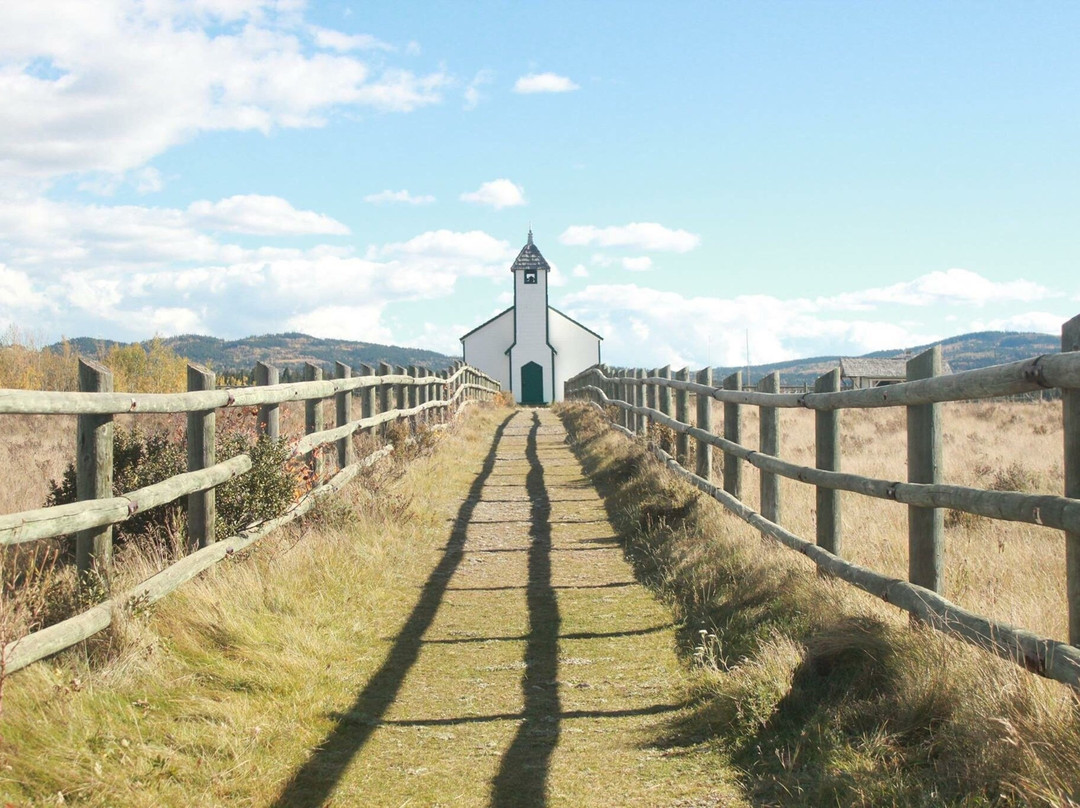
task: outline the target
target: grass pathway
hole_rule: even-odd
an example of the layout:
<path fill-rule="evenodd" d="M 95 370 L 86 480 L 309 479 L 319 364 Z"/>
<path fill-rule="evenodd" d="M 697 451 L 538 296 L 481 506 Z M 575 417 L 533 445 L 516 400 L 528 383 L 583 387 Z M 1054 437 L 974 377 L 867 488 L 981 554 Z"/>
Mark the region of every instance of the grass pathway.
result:
<path fill-rule="evenodd" d="M 714 756 L 662 749 L 654 742 L 679 706 L 681 670 L 674 653 L 670 614 L 633 577 L 598 496 L 565 442 L 565 432 L 557 417 L 547 410 L 518 410 L 497 428 L 469 490 L 452 499 L 446 516 L 448 541 L 438 548 L 430 572 L 399 632 L 386 638 L 387 656 L 348 709 L 337 714 L 331 731 L 285 786 L 275 805 L 482 805 L 505 806 L 726 805 L 731 788 L 720 783 Z"/>

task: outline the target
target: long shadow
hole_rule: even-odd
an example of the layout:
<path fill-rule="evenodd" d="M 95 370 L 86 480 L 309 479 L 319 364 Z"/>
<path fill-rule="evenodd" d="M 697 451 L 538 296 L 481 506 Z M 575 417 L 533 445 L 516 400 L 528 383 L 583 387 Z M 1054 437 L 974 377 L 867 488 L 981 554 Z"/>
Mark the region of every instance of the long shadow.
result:
<path fill-rule="evenodd" d="M 358 696 L 351 709 L 337 718 L 337 724 L 302 767 L 296 771 L 273 804 L 277 808 L 300 808 L 323 805 L 354 757 L 367 742 L 389 707 L 394 702 L 408 672 L 417 660 L 423 645 L 423 637 L 435 618 L 451 578 L 463 559 L 469 517 L 475 509 L 479 496 L 495 465 L 496 452 L 508 423 L 514 417 L 512 413 L 498 427 L 483 465 L 458 513 L 458 518 L 439 562 L 430 574 L 417 602 L 381 666 Z"/>
<path fill-rule="evenodd" d="M 544 472 L 537 449 L 537 434 L 540 424 L 539 416 L 533 412 L 533 426 L 528 435 L 526 453 L 530 468 L 526 478 L 527 493 L 534 504 L 528 561 L 528 586 L 526 595 L 530 629 L 525 651 L 525 669 L 522 679 L 524 700 L 523 719 L 511 744 L 503 756 L 499 770 L 494 779 L 491 804 L 496 808 L 511 806 L 538 808 L 547 804 L 547 784 L 551 757 L 559 741 L 561 708 L 558 687 L 558 646 L 560 618 L 556 593 L 552 586 L 551 551 L 551 529 Z"/>
<path fill-rule="evenodd" d="M 571 640 L 578 640 L 624 638 L 636 636 L 645 636 L 671 630 L 675 627 L 672 623 L 656 626 L 612 632 L 577 632 L 561 635 L 556 639 Z M 520 636 L 486 636 L 482 637 L 468 637 L 424 640 L 424 644 L 445 645 L 472 644 L 494 642 L 519 642 L 529 638 Z"/>

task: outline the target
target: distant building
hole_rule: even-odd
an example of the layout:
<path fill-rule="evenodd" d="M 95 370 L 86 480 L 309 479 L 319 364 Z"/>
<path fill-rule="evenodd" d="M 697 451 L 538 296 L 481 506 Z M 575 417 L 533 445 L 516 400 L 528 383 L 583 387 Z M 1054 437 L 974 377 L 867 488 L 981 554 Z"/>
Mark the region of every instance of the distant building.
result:
<path fill-rule="evenodd" d="M 600 362 L 601 336 L 548 305 L 548 280 L 549 266 L 533 242 L 533 235 L 530 229 L 527 241 L 511 267 L 514 281 L 514 305 L 461 337 L 464 361 L 499 381 L 504 390 L 512 391 L 515 401 L 524 404 L 543 404 L 563 399 L 563 383 L 582 370 Z"/>
<path fill-rule="evenodd" d="M 903 382 L 906 378 L 906 368 L 907 358 L 841 358 L 839 362 L 840 366 L 842 383 L 846 380 L 850 380 L 852 388 L 857 389 L 876 387 Z M 944 362 L 944 373 L 951 374 L 952 370 L 948 363 Z"/>

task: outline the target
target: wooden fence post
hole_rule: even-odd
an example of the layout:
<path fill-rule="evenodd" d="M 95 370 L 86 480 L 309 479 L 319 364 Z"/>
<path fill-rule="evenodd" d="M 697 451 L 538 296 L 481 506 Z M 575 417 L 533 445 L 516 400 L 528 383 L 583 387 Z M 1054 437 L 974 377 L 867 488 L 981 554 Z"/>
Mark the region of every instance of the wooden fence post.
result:
<path fill-rule="evenodd" d="M 733 454 L 725 453 L 724 458 L 723 487 L 726 492 L 741 500 L 742 496 L 742 461 Z M 741 443 L 741 406 L 736 403 L 725 402 L 723 428 L 725 439 L 737 443 Z M 742 384 L 742 371 L 737 371 L 724 379 L 723 388 L 727 390 L 741 390 Z"/>
<path fill-rule="evenodd" d="M 305 404 L 305 434 L 310 434 L 324 430 L 323 399 L 306 399 Z M 306 456 L 307 463 L 313 474 L 317 483 L 321 483 L 325 473 L 325 461 L 323 455 L 323 447 L 315 447 Z M 321 381 L 323 377 L 323 368 L 311 362 L 306 362 L 304 370 L 304 378 L 305 382 Z"/>
<path fill-rule="evenodd" d="M 448 382 L 452 371 L 447 369 L 439 373 L 443 381 L 440 385 L 440 399 L 449 403 L 451 393 L 450 386 Z M 450 404 L 448 403 L 446 407 L 441 408 L 440 415 L 441 422 L 448 423 L 451 419 Z"/>
<path fill-rule="evenodd" d="M 278 440 L 280 436 L 280 422 L 279 405 L 275 404 L 260 405 L 258 416 L 258 426 L 259 432 L 274 440 Z M 259 386 L 277 385 L 280 377 L 278 368 L 260 361 L 255 364 L 254 375 L 255 384 Z"/>
<path fill-rule="evenodd" d="M 422 405 L 428 403 L 429 384 L 426 383 L 422 385 L 418 385 L 416 389 L 417 397 L 416 401 L 417 405 Z M 425 423 L 430 421 L 428 411 L 425 411 L 417 416 L 418 421 Z M 429 375 L 430 371 L 426 368 L 419 368 L 418 373 L 425 377 Z"/>
<path fill-rule="evenodd" d="M 939 593 L 943 592 L 944 574 L 943 545 L 944 523 L 942 509 L 917 507 L 908 505 L 909 554 L 909 580 L 913 583 Z M 937 403 L 906 407 L 907 423 L 907 461 L 909 482 L 935 484 L 943 482 L 941 405 Z M 938 344 L 906 362 L 906 381 L 924 379 L 943 375 L 942 349 Z"/>
<path fill-rule="evenodd" d="M 759 448 L 761 453 L 778 457 L 780 452 L 780 408 L 760 406 Z M 761 513 L 767 520 L 779 524 L 781 516 L 780 489 L 780 479 L 778 475 L 761 470 L 760 475 L 760 501 Z M 760 380 L 758 387 L 760 392 L 780 393 L 780 380 L 778 372 L 774 371 Z"/>
<path fill-rule="evenodd" d="M 78 501 L 111 497 L 113 480 L 113 447 L 114 431 L 112 415 L 79 415 L 77 419 L 76 494 Z M 104 576 L 112 563 L 112 526 L 105 526 L 79 531 L 76 535 L 76 559 L 77 569 L 84 579 L 93 570 Z M 101 364 L 79 357 L 78 364 L 79 391 L 84 392 L 113 392 L 113 376 L 110 370 Z"/>
<path fill-rule="evenodd" d="M 657 409 L 657 386 L 653 383 L 644 385 L 645 397 L 645 406 L 651 409 Z M 656 377 L 658 373 L 657 369 L 646 371 L 647 376 L 652 377 Z M 647 433 L 651 423 L 651 419 L 647 419 L 646 426 Z"/>
<path fill-rule="evenodd" d="M 837 556 L 841 555 L 841 520 L 839 491 L 818 486 L 816 490 L 816 537 L 818 545 Z M 840 471 L 839 410 L 815 410 L 815 423 L 816 467 L 823 470 Z M 815 381 L 814 392 L 834 392 L 840 390 L 840 368 L 835 368 Z"/>
<path fill-rule="evenodd" d="M 645 384 L 643 380 L 646 375 L 644 368 L 637 368 L 635 371 L 635 378 L 639 381 L 635 388 L 634 404 L 639 407 L 644 407 L 645 399 Z M 648 430 L 648 418 L 644 414 L 638 413 L 636 417 L 637 423 L 636 433 L 644 437 Z"/>
<path fill-rule="evenodd" d="M 633 383 L 627 380 L 633 376 L 633 370 L 629 368 L 624 368 L 620 374 L 624 380 L 621 384 L 620 395 L 621 400 L 629 404 L 633 404 Z M 629 410 L 622 410 L 623 416 L 623 426 L 632 432 L 634 431 L 636 422 L 634 413 Z"/>
<path fill-rule="evenodd" d="M 412 409 L 417 405 L 418 399 L 418 386 L 414 383 L 407 386 L 405 390 L 408 408 Z M 419 416 L 414 415 L 409 417 L 408 422 L 412 432 L 416 432 Z M 407 375 L 414 379 L 419 376 L 417 366 L 411 365 L 407 369 Z"/>
<path fill-rule="evenodd" d="M 343 426 L 351 421 L 352 401 L 352 390 L 347 390 L 335 394 L 336 416 L 335 426 Z M 337 448 L 339 468 L 343 469 L 352 464 L 355 459 L 352 434 L 338 440 Z M 347 379 L 352 377 L 352 368 L 339 360 L 335 365 L 335 379 Z"/>
<path fill-rule="evenodd" d="M 376 414 L 377 408 L 377 393 L 375 385 L 360 389 L 361 418 L 366 419 L 371 417 Z M 371 376 L 375 375 L 375 370 L 371 366 L 364 364 L 360 364 L 357 369 L 358 376 Z"/>
<path fill-rule="evenodd" d="M 394 394 L 393 398 L 394 402 L 394 407 L 399 410 L 406 409 L 408 405 L 407 398 L 407 385 L 400 382 L 392 385 Z M 393 370 L 395 374 L 401 376 L 408 375 L 407 369 L 402 366 L 394 366 Z"/>
<path fill-rule="evenodd" d="M 202 470 L 216 464 L 215 434 L 216 426 L 216 410 L 187 413 L 187 455 L 188 471 Z M 188 547 L 190 552 L 216 542 L 216 518 L 215 489 L 211 488 L 204 491 L 189 494 L 187 499 Z M 202 366 L 189 364 L 187 368 L 188 391 L 206 391 L 215 389 L 215 374 Z"/>
<path fill-rule="evenodd" d="M 392 390 L 389 384 L 383 382 L 378 385 L 378 394 L 377 398 L 379 414 L 384 413 L 393 408 L 392 399 Z M 392 375 L 394 371 L 393 367 L 389 364 L 385 362 L 380 362 L 377 371 L 378 376 Z M 383 435 L 388 425 L 384 424 L 381 430 Z"/>
<path fill-rule="evenodd" d="M 673 416 L 673 412 L 671 388 L 665 385 L 658 385 L 659 411 L 669 418 Z M 670 453 L 673 451 L 673 442 L 670 437 L 671 433 L 666 430 L 661 440 L 661 449 Z M 658 370 L 657 374 L 661 379 L 670 380 L 672 376 L 670 365 L 666 365 Z"/>
<path fill-rule="evenodd" d="M 698 476 L 708 481 L 712 481 L 712 445 L 698 439 L 696 443 L 696 472 Z M 697 427 L 711 434 L 713 430 L 712 405 L 713 399 L 711 395 L 697 393 L 695 397 L 697 413 Z M 706 367 L 696 374 L 696 383 L 713 387 L 713 372 L 711 367 Z"/>
<path fill-rule="evenodd" d="M 682 424 L 690 424 L 689 411 L 689 392 L 684 389 L 675 389 L 675 418 Z M 689 461 L 689 435 L 679 432 L 675 438 L 676 448 L 675 457 L 680 466 L 686 467 Z M 685 367 L 674 374 L 678 381 L 689 381 L 690 376 L 689 369 Z"/>
<path fill-rule="evenodd" d="M 1065 496 L 1080 500 L 1080 389 L 1062 389 L 1064 440 L 1064 458 Z M 1069 643 L 1080 646 L 1080 533 L 1066 532 L 1066 556 L 1067 592 L 1069 607 Z M 1062 328 L 1062 352 L 1080 351 L 1080 315 L 1066 322 Z"/>

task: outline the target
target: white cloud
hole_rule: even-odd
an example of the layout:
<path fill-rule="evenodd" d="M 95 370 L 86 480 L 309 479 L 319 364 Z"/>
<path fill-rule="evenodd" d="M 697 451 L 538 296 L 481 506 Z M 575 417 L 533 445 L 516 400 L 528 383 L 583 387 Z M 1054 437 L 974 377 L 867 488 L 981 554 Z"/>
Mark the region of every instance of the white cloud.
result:
<path fill-rule="evenodd" d="M 162 190 L 164 186 L 164 180 L 159 170 L 151 166 L 147 166 L 134 172 L 133 178 L 135 183 L 136 191 L 140 194 L 154 193 Z"/>
<path fill-rule="evenodd" d="M 807 310 L 805 302 L 784 300 L 769 296 L 743 296 L 732 298 L 684 295 L 631 284 L 592 285 L 561 298 L 559 307 L 605 337 L 604 352 L 610 361 L 648 366 L 670 364 L 674 366 L 739 365 L 745 363 L 747 333 L 751 344 L 751 360 L 756 364 L 818 354 L 857 355 L 871 351 L 931 341 L 935 332 L 919 331 L 868 320 L 829 319 Z"/>
<path fill-rule="evenodd" d="M 364 197 L 364 201 L 372 204 L 395 203 L 403 203 L 413 205 L 425 205 L 434 203 L 436 200 L 433 195 L 413 195 L 407 190 L 403 190 L 397 191 L 385 190 L 375 194 L 371 194 Z"/>
<path fill-rule="evenodd" d="M 297 210 L 287 201 L 277 196 L 251 195 L 236 195 L 213 203 L 205 200 L 192 203 L 187 209 L 193 223 L 206 229 L 263 235 L 296 235 L 313 234 L 346 235 L 350 232 L 346 226 L 330 217 L 310 211 Z"/>
<path fill-rule="evenodd" d="M 640 272 L 652 269 L 653 263 L 651 258 L 646 255 L 641 257 L 629 257 L 621 259 L 623 268 L 629 271 Z"/>
<path fill-rule="evenodd" d="M 990 330 L 995 331 L 1016 331 L 1060 335 L 1062 326 L 1065 320 L 1061 315 L 1042 311 L 1032 311 L 986 320 L 975 320 L 971 322 L 969 327 L 974 331 Z"/>
<path fill-rule="evenodd" d="M 7 310 L 14 314 L 23 311 L 36 311 L 45 307 L 48 301 L 45 295 L 35 290 L 30 278 L 25 272 L 12 269 L 0 263 L 0 312 Z"/>
<path fill-rule="evenodd" d="M 651 365 L 739 365 L 744 364 L 748 331 L 753 364 L 818 355 L 841 356 L 927 344 L 949 335 L 982 330 L 1014 330 L 1058 334 L 1065 315 L 1048 311 L 1015 312 L 1016 304 L 1027 299 L 1064 299 L 1062 295 L 1027 281 L 995 282 L 968 270 L 934 271 L 902 283 L 856 291 L 830 298 L 783 298 L 771 295 L 744 295 L 732 298 L 708 295 L 693 296 L 631 284 L 599 284 L 565 295 L 556 305 L 605 336 L 604 355 L 616 363 Z M 1001 316 L 972 318 L 973 313 L 990 309 Z"/>
<path fill-rule="evenodd" d="M 484 69 L 478 72 L 464 91 L 464 110 L 470 110 L 475 109 L 484 97 L 480 90 L 481 87 L 491 83 L 494 79 L 494 71 Z"/>
<path fill-rule="evenodd" d="M 383 304 L 344 306 L 329 305 L 296 315 L 287 320 L 286 328 L 291 331 L 297 331 L 321 338 L 356 340 L 387 344 L 391 344 L 395 341 L 392 332 L 382 324 Z"/>
<path fill-rule="evenodd" d="M 205 131 L 319 127 L 340 110 L 356 106 L 403 112 L 439 102 L 451 79 L 441 71 L 420 75 L 393 66 L 381 71 L 340 50 L 378 42 L 321 29 L 311 50 L 300 7 L 266 0 L 137 3 L 130 0 L 99 0 L 93 3 L 71 2 L 0 3 L 0 170 L 9 176 L 52 177 L 74 172 L 117 174 L 142 166 L 164 151 Z"/>
<path fill-rule="evenodd" d="M 394 46 L 379 40 L 374 36 L 367 34 L 350 35 L 337 31 L 316 26 L 310 26 L 310 30 L 315 43 L 320 48 L 328 49 L 340 52 L 377 50 L 391 53 L 395 50 Z"/>
<path fill-rule="evenodd" d="M 572 276 L 580 278 L 589 277 L 589 271 L 583 264 L 578 264 L 573 267 L 572 272 Z"/>
<path fill-rule="evenodd" d="M 514 86 L 514 91 L 521 94 L 544 93 L 561 93 L 573 91 L 580 89 L 578 85 L 566 77 L 549 72 L 537 74 L 528 74 L 517 79 Z"/>
<path fill-rule="evenodd" d="M 684 253 L 694 249 L 700 245 L 700 237 L 685 230 L 673 230 L 656 223 L 645 222 L 599 228 L 591 225 L 578 225 L 569 227 L 558 237 L 561 243 L 568 246 L 618 247 L 652 251 L 670 251 Z"/>
<path fill-rule="evenodd" d="M 515 255 L 507 242 L 498 240 L 483 231 L 456 232 L 443 229 L 421 234 L 405 242 L 389 243 L 374 251 L 379 257 L 408 255 L 439 259 L 450 258 L 465 258 L 487 263 L 512 261 Z"/>
<path fill-rule="evenodd" d="M 504 178 L 500 178 L 492 181 L 483 183 L 477 191 L 464 193 L 459 197 L 463 201 L 478 204 L 489 205 L 497 210 L 507 207 L 521 206 L 526 204 L 523 188 Z"/>
<path fill-rule="evenodd" d="M 1024 279 L 996 283 L 970 270 L 953 268 L 943 271 L 934 271 L 908 282 L 903 282 L 884 287 L 837 295 L 819 301 L 821 305 L 828 308 L 856 310 L 869 310 L 881 304 L 915 305 L 932 305 L 940 303 L 961 303 L 981 306 L 990 303 L 1017 301 L 1030 302 L 1044 299 L 1051 296 L 1050 289 Z"/>

